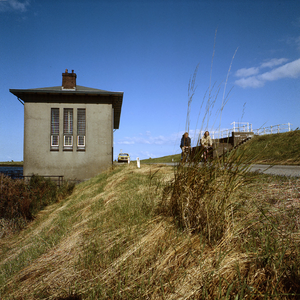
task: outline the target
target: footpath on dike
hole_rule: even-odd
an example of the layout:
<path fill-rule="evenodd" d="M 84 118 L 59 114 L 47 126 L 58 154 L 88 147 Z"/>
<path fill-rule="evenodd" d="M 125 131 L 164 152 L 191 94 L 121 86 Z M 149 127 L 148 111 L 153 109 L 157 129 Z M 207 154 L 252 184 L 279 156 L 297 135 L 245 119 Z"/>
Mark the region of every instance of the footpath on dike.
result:
<path fill-rule="evenodd" d="M 254 164 L 250 167 L 249 171 L 252 172 L 257 172 L 265 174 L 282 176 L 299 177 L 300 177 L 300 165 L 270 165 L 258 164 Z M 160 163 L 158 164 L 162 164 L 174 166 L 178 165 L 180 163 L 174 162 L 170 162 L 172 163 Z"/>
<path fill-rule="evenodd" d="M 255 164 L 251 166 L 250 171 L 252 172 L 256 172 L 273 175 L 287 176 L 296 177 L 300 177 L 300 166 L 298 165 L 267 165 L 259 164 Z"/>

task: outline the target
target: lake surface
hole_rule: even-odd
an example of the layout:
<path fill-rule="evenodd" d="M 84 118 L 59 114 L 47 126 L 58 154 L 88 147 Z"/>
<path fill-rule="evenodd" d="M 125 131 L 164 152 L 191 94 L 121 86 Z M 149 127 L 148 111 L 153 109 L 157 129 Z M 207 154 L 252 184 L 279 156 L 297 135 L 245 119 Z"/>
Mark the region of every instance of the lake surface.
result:
<path fill-rule="evenodd" d="M 0 166 L 0 173 L 4 174 L 5 175 L 9 176 L 14 179 L 17 178 L 21 178 L 23 175 L 23 166 Z"/>

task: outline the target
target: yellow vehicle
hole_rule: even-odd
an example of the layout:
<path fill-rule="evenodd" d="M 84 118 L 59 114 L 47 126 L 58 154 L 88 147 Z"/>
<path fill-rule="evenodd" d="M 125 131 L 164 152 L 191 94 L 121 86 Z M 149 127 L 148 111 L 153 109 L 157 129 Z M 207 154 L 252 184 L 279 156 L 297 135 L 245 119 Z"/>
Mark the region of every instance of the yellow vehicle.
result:
<path fill-rule="evenodd" d="M 125 153 L 120 153 L 118 156 L 118 162 L 125 162 L 129 163 L 127 162 L 131 159 L 130 158 L 129 154 Z"/>

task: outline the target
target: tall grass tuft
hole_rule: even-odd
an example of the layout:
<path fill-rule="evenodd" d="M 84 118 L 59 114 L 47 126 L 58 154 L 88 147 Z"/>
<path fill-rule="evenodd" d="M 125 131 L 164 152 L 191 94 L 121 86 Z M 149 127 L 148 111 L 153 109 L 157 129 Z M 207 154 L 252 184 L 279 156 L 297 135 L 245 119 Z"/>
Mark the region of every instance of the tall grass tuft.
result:
<path fill-rule="evenodd" d="M 245 176 L 249 166 L 243 159 L 243 153 L 237 150 L 231 152 L 228 156 L 213 161 L 209 164 L 203 164 L 199 161 L 201 155 L 187 167 L 180 168 L 176 171 L 174 180 L 165 188 L 162 200 L 161 211 L 164 213 L 172 216 L 177 224 L 183 229 L 193 233 L 200 233 L 207 238 L 208 242 L 214 244 L 220 240 L 228 230 L 232 230 L 234 225 L 234 219 L 233 215 L 241 204 L 241 200 L 237 196 L 238 188 L 243 185 L 249 182 L 249 178 Z"/>
<path fill-rule="evenodd" d="M 235 193 L 239 186 L 245 183 L 244 173 L 248 170 L 251 157 L 245 158 L 242 152 L 237 149 L 221 157 L 216 156 L 209 164 L 202 163 L 204 149 L 200 148 L 201 134 L 196 139 L 200 150 L 196 151 L 186 167 L 180 166 L 176 171 L 174 180 L 165 190 L 161 208 L 163 212 L 171 215 L 180 227 L 192 233 L 200 233 L 206 237 L 209 243 L 216 243 L 224 236 L 225 232 L 232 229 L 234 220 L 233 213 L 239 205 L 239 200 L 235 197 Z M 210 83 L 201 104 L 199 115 L 206 99 L 205 112 L 203 113 L 202 130 L 204 125 L 206 131 L 208 128 L 213 109 L 220 93 L 221 85 L 217 86 L 211 83 L 212 77 L 212 68 L 215 50 L 216 37 L 215 35 L 214 48 L 211 65 Z M 196 89 L 196 78 L 198 67 L 197 66 L 190 80 L 188 87 L 188 107 L 187 114 L 186 129 L 189 130 L 190 122 L 190 114 L 191 106 Z M 224 86 L 221 107 L 219 110 L 220 120 L 224 107 L 228 100 L 228 93 L 226 96 L 226 89 L 229 73 L 232 65 L 231 61 Z M 235 51 L 232 60 L 237 52 Z"/>
<path fill-rule="evenodd" d="M 246 143 L 241 147 L 237 147 L 227 153 L 217 153 L 209 163 L 202 163 L 203 150 L 199 150 L 186 164 L 180 164 L 175 171 L 174 178 L 164 189 L 162 199 L 158 207 L 159 213 L 168 216 L 175 225 L 187 233 L 193 246 L 185 252 L 187 258 L 190 252 L 196 260 L 188 273 L 191 277 L 190 286 L 184 299 L 300 299 L 300 253 L 299 242 L 300 238 L 299 211 L 299 181 L 290 185 L 294 190 L 280 200 L 276 180 L 272 179 L 271 187 L 264 181 L 264 177 L 258 174 L 249 174 L 249 170 L 253 162 L 258 159 L 258 151 L 248 151 L 249 147 L 253 147 L 253 143 Z M 208 124 L 212 108 L 220 91 L 219 86 L 215 92 L 208 90 L 208 99 L 202 124 Z M 224 92 L 220 112 L 221 114 L 227 101 Z M 264 194 L 268 191 L 277 190 L 273 195 Z M 278 181 L 288 182 L 286 178 L 282 178 Z M 175 250 L 183 257 L 180 249 Z M 189 96 L 188 107 L 192 102 Z M 289 132 L 284 138 L 292 136 Z M 189 107 L 187 117 L 191 114 Z M 293 134 L 294 141 L 297 134 Z M 194 83 L 189 86 L 194 88 Z M 199 135 L 198 142 L 202 139 Z M 194 95 L 193 91 L 189 94 Z"/>

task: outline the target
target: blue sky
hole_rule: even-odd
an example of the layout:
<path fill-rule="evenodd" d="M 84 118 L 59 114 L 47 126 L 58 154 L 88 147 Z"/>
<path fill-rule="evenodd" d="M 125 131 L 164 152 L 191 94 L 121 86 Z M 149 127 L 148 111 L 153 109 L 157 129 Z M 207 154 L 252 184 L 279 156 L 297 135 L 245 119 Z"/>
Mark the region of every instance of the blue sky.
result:
<path fill-rule="evenodd" d="M 121 151 L 130 153 L 132 159 L 154 157 L 179 153 L 180 136 L 185 132 L 189 97 L 188 87 L 190 79 L 198 65 L 195 83 L 195 91 L 190 105 L 189 126 L 190 136 L 196 140 L 196 132 L 200 129 L 212 130 L 230 128 L 232 122 L 250 122 L 254 130 L 263 126 L 291 123 L 293 129 L 300 126 L 300 0 L 269 1 L 183 0 L 43 0 L 0 0 L 0 66 L 0 161 L 23 160 L 24 107 L 8 90 L 45 87 L 61 85 L 61 76 L 65 69 L 74 70 L 77 75 L 77 84 L 89 87 L 124 92 L 120 128 L 114 134 L 114 158 Z M 205 115 L 207 101 L 214 105 Z"/>

